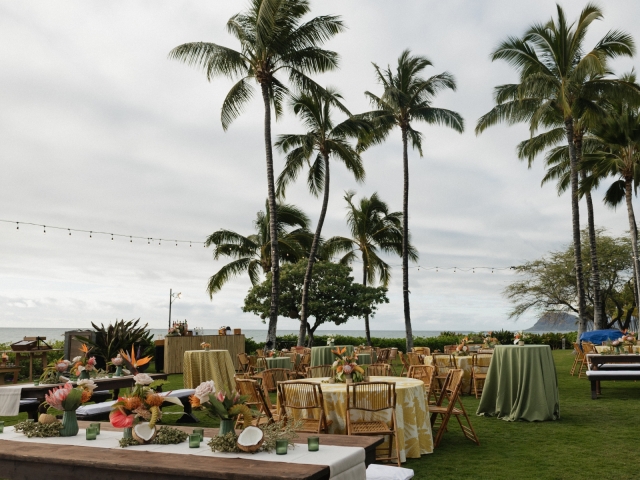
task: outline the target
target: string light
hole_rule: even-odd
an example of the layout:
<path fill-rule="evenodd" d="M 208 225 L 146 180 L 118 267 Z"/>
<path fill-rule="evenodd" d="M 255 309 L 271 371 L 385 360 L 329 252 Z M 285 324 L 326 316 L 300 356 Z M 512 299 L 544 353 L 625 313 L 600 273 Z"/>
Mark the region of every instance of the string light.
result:
<path fill-rule="evenodd" d="M 122 237 L 124 238 L 129 237 L 131 243 L 133 242 L 133 238 L 141 239 L 142 240 L 147 239 L 149 245 L 154 238 L 152 237 L 147 237 L 125 234 L 113 233 L 101 231 L 85 230 L 66 227 L 48 226 L 48 228 L 56 230 L 67 230 L 69 236 L 72 232 L 89 233 L 89 238 L 93 238 L 93 234 L 110 236 L 112 241 L 117 237 Z M 42 227 L 43 229 L 43 234 L 47 233 L 46 229 L 47 225 L 28 222 L 22 222 L 11 220 L 0 219 L 0 222 L 7 223 L 16 224 L 16 229 L 20 230 L 20 224 Z M 201 242 L 189 240 L 181 240 L 177 239 L 173 240 L 177 246 L 181 243 L 189 243 L 190 248 L 194 244 L 202 244 L 205 249 L 206 247 L 205 242 Z M 158 238 L 159 244 L 160 246 L 162 241 L 172 241 L 166 239 Z"/>

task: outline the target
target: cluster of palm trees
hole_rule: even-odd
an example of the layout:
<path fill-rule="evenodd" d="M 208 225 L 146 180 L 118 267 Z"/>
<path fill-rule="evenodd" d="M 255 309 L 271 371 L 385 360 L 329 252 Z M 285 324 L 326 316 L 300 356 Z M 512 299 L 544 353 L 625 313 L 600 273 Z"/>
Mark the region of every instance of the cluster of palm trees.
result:
<path fill-rule="evenodd" d="M 562 8 L 557 5 L 557 18 L 531 26 L 522 37 L 508 37 L 492 54 L 492 60 L 505 60 L 519 72 L 519 83 L 502 85 L 495 87 L 495 107 L 478 120 L 476 134 L 500 122 L 515 123 L 528 122 L 532 136 L 518 145 L 518 156 L 531 164 L 535 157 L 544 153 L 547 172 L 542 182 L 557 181 L 558 194 L 570 189 L 571 197 L 575 267 L 579 312 L 579 332 L 584 331 L 592 319 L 597 330 L 607 326 L 601 291 L 596 243 L 596 234 L 591 191 L 608 178 L 614 178 L 604 197 L 604 202 L 613 208 L 625 200 L 633 249 L 636 299 L 639 295 L 640 267 L 638 261 L 637 230 L 631 199 L 640 179 L 640 89 L 633 72 L 616 78 L 609 69 L 609 60 L 622 56 L 632 57 L 635 53 L 634 39 L 627 33 L 616 30 L 609 31 L 589 50 L 584 42 L 590 24 L 603 18 L 603 13 L 598 6 L 588 3 L 574 23 L 569 22 Z M 591 312 L 586 304 L 580 238 L 580 218 L 579 199 L 586 198 L 594 305 Z"/>
<path fill-rule="evenodd" d="M 254 83 L 259 86 L 264 105 L 264 133 L 267 179 L 267 209 L 258 215 L 256 235 L 245 237 L 222 229 L 209 237 L 206 244 L 215 246 L 214 256 L 226 255 L 236 259 L 209 280 L 209 293 L 215 293 L 229 276 L 247 270 L 253 282 L 261 272 L 271 271 L 272 279 L 271 305 L 267 341 L 275 345 L 278 305 L 280 263 L 307 258 L 307 266 L 302 296 L 299 344 L 303 343 L 307 316 L 307 295 L 314 264 L 322 253 L 321 235 L 330 193 L 330 160 L 340 160 L 359 182 L 366 177 L 361 155 L 368 148 L 384 141 L 396 126 L 400 129 L 403 145 L 404 191 L 402 213 L 389 214 L 386 205 L 375 195 L 362 199 L 359 208 L 352 203 L 353 194 L 347 194 L 352 239 L 338 238 L 327 240 L 326 255 L 343 253 L 343 262 L 352 262 L 358 249 L 362 253 L 363 281 L 371 280 L 377 272 L 383 283 L 388 282 L 390 268 L 377 256 L 377 249 L 402 254 L 404 314 L 408 352 L 413 346 L 409 298 L 408 261 L 418 255 L 409 243 L 408 212 L 409 175 L 408 164 L 408 142 L 422 154 L 422 134 L 414 128 L 415 121 L 444 125 L 462 132 L 464 124 L 460 114 L 433 106 L 433 100 L 442 89 L 456 89 L 454 78 L 447 72 L 427 78 L 420 76 L 431 63 L 425 57 L 412 55 L 407 49 L 399 56 L 396 70 L 382 69 L 374 64 L 376 76 L 383 89 L 381 96 L 366 92 L 373 106 L 372 111 L 354 115 L 344 106 L 342 97 L 335 89 L 322 87 L 312 79 L 312 75 L 337 69 L 340 55 L 321 46 L 346 28 L 340 16 L 319 16 L 302 21 L 310 11 L 309 0 L 251 0 L 248 9 L 231 17 L 227 23 L 227 31 L 241 43 L 238 50 L 207 42 L 186 43 L 170 51 L 170 58 L 202 68 L 210 81 L 217 76 L 226 76 L 237 80 L 223 102 L 221 114 L 222 127 L 226 130 L 254 95 Z M 294 207 L 277 202 L 284 198 L 287 185 L 295 180 L 305 165 L 309 169 L 307 181 L 311 194 L 323 196 L 319 219 L 314 235 L 301 239 L 308 227 L 308 219 Z M 286 99 L 306 130 L 303 134 L 281 135 L 275 145 L 286 157 L 285 169 L 275 181 L 271 121 L 281 117 Z M 375 225 L 390 227 L 389 238 L 363 231 L 356 224 L 360 218 Z M 336 111 L 346 118 L 340 122 L 334 120 Z M 284 219 L 286 209 L 292 216 Z"/>

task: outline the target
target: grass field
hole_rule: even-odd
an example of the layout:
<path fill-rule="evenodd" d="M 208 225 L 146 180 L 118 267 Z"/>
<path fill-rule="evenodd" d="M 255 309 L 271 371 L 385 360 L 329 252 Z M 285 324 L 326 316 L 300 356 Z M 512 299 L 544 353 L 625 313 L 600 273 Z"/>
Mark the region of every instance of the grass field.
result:
<path fill-rule="evenodd" d="M 568 374 L 573 358 L 570 351 L 554 351 L 559 383 L 561 420 L 541 423 L 507 422 L 498 419 L 474 416 L 479 401 L 471 396 L 464 396 L 463 401 L 482 444 L 477 446 L 464 438 L 454 419 L 440 446 L 433 454 L 410 460 L 403 466 L 414 470 L 416 479 L 534 479 L 640 479 L 640 462 L 637 449 L 640 430 L 637 423 L 640 419 L 640 382 L 603 382 L 603 397 L 595 401 L 591 401 L 589 384 L 584 378 L 580 380 Z M 171 375 L 165 390 L 182 388 L 182 375 Z M 217 426 L 217 421 L 197 412 L 204 426 Z M 0 417 L 9 426 L 22 417 Z M 170 424 L 175 421 L 170 415 L 165 415 L 163 421 Z"/>

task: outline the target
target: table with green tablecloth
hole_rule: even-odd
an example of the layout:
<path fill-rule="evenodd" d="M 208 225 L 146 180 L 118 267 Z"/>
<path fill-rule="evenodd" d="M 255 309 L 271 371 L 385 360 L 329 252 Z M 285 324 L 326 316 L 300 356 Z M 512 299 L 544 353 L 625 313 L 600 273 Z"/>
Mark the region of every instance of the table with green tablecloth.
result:
<path fill-rule="evenodd" d="M 532 421 L 559 420 L 560 416 L 557 378 L 555 365 L 550 347 L 546 345 L 534 345 L 514 346 L 500 345 L 495 347 L 493 357 L 489 367 L 480 402 L 477 411 L 477 415 L 496 416 L 502 420 L 513 421 L 521 420 Z"/>
<path fill-rule="evenodd" d="M 312 347 L 311 352 L 311 366 L 327 365 L 331 365 L 335 360 L 335 356 L 332 352 L 332 350 L 346 348 L 349 355 L 353 354 L 354 347 L 351 345 L 343 345 L 339 346 L 332 346 Z"/>
<path fill-rule="evenodd" d="M 195 388 L 201 383 L 205 381 L 213 380 L 217 389 L 225 389 L 228 393 L 235 389 L 235 382 L 234 378 L 235 372 L 234 365 L 228 350 L 188 350 L 184 352 L 183 367 L 183 378 L 184 388 L 191 389 Z"/>
<path fill-rule="evenodd" d="M 372 363 L 376 363 L 376 355 L 375 351 L 371 351 L 373 352 L 362 353 L 358 353 L 358 357 L 357 362 L 360 365 L 368 365 Z M 373 360 L 372 358 L 373 355 Z"/>
<path fill-rule="evenodd" d="M 266 364 L 269 369 L 273 368 L 277 368 L 292 369 L 292 364 L 291 359 L 287 356 L 283 357 L 269 357 L 265 358 Z"/>

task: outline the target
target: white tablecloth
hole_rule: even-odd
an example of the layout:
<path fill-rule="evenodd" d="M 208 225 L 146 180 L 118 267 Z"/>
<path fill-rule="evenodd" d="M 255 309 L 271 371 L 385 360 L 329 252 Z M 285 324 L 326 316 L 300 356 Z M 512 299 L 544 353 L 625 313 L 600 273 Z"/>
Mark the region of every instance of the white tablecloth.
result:
<path fill-rule="evenodd" d="M 5 385 L 0 387 L 0 416 L 17 416 L 19 413 L 20 401 L 22 386 Z"/>
<path fill-rule="evenodd" d="M 366 480 L 365 449 L 358 447 L 352 447 L 321 445 L 319 452 L 309 452 L 306 444 L 296 444 L 294 448 L 290 448 L 286 456 L 262 452 L 253 454 L 212 452 L 207 444 L 210 439 L 206 437 L 201 444 L 200 448 L 190 448 L 188 441 L 175 445 L 143 445 L 127 447 L 127 450 L 137 450 L 165 454 L 193 455 L 226 458 L 238 458 L 255 460 L 302 464 L 325 465 L 330 467 L 332 480 Z M 23 434 L 14 431 L 13 427 L 6 427 L 3 434 L 0 434 L 0 440 L 18 441 L 28 443 L 43 443 L 59 445 L 70 445 L 84 447 L 95 447 L 122 450 L 118 442 L 122 437 L 122 432 L 107 431 L 102 430 L 95 441 L 87 441 L 85 430 L 80 428 L 78 435 L 73 437 L 29 438 Z"/>

